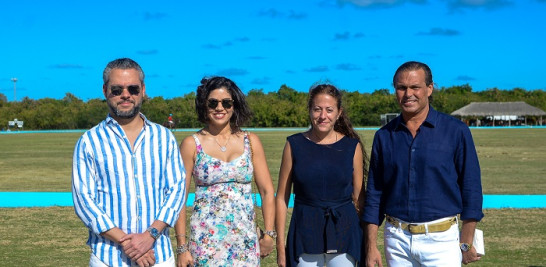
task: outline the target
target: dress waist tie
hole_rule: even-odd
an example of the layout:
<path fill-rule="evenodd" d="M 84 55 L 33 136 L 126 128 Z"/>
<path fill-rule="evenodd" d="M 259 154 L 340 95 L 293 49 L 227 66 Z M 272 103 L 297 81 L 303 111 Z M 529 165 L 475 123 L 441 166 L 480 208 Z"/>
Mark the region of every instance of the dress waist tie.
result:
<path fill-rule="evenodd" d="M 295 201 L 296 204 L 309 206 L 317 208 L 321 208 L 324 212 L 324 216 L 326 219 L 326 223 L 324 231 L 324 235 L 326 240 L 326 253 L 338 253 L 337 246 L 336 224 L 341 214 L 338 210 L 338 208 L 348 204 L 352 203 L 352 200 L 350 199 L 339 201 L 328 201 L 300 199 L 296 198 Z"/>

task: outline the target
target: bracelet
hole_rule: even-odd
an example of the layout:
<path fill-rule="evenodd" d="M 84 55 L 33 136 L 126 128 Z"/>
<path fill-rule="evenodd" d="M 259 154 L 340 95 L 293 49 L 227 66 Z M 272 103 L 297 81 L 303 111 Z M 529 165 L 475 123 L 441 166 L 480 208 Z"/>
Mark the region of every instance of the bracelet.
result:
<path fill-rule="evenodd" d="M 274 239 L 277 237 L 277 232 L 274 230 L 267 230 L 263 232 L 267 235 Z"/>
<path fill-rule="evenodd" d="M 175 237 L 188 237 L 184 234 L 176 234 Z"/>
<path fill-rule="evenodd" d="M 176 253 L 177 255 L 189 251 L 189 246 L 186 242 L 186 244 L 182 244 L 182 245 L 177 247 L 176 249 Z"/>

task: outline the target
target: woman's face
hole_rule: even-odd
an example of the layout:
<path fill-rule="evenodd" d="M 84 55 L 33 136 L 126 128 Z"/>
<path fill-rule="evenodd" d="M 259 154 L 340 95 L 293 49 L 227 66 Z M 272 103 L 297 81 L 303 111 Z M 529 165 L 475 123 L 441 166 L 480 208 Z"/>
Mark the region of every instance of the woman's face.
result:
<path fill-rule="evenodd" d="M 233 100 L 229 92 L 225 87 L 221 87 L 210 92 L 206 103 L 208 111 L 207 110 L 208 123 L 211 124 L 221 126 L 229 123 L 234 111 Z"/>
<path fill-rule="evenodd" d="M 312 125 L 314 130 L 324 133 L 329 133 L 327 132 L 333 131 L 335 124 L 341 113 L 337 106 L 337 102 L 336 98 L 328 94 L 316 94 L 313 100 L 310 111 L 310 117 Z"/>

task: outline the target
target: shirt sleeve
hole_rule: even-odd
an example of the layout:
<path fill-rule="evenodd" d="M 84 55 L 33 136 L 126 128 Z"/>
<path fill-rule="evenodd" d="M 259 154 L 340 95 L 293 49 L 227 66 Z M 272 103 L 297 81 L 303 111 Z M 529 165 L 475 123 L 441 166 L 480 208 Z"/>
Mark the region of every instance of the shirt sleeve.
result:
<path fill-rule="evenodd" d="M 458 173 L 458 181 L 461 191 L 463 205 L 463 209 L 460 215 L 461 220 L 472 219 L 479 221 L 484 217 L 482 209 L 483 199 L 481 180 L 481 172 L 478 158 L 474 143 L 469 128 L 465 126 L 462 131 L 462 135 L 456 159 L 456 165 Z"/>
<path fill-rule="evenodd" d="M 164 202 L 159 211 L 156 219 L 164 222 L 172 227 L 177 221 L 180 211 L 185 203 L 184 202 L 186 192 L 185 183 L 185 170 L 180 152 L 176 140 L 172 134 L 173 133 L 167 132 L 170 138 L 168 158 L 163 175 L 167 182 L 167 188 Z"/>
<path fill-rule="evenodd" d="M 96 168 L 91 151 L 88 147 L 88 143 L 83 135 L 76 144 L 73 157 L 72 180 L 72 193 L 75 211 L 78 216 L 91 231 L 98 235 L 111 229 L 117 227 L 112 220 L 103 209 L 100 208 L 96 201 L 97 194 L 96 177 Z"/>
<path fill-rule="evenodd" d="M 383 167 L 380 154 L 381 154 L 379 142 L 379 136 L 376 132 L 372 147 L 368 177 L 367 186 L 365 207 L 362 215 L 361 220 L 365 222 L 380 225 L 384 218 L 384 213 L 381 201 L 383 190 Z"/>

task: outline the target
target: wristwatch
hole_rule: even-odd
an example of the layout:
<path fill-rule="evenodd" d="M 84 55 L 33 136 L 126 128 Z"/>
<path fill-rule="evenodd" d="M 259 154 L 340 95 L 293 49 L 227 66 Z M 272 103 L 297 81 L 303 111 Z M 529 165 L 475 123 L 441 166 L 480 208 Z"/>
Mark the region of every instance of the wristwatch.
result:
<path fill-rule="evenodd" d="M 273 238 L 274 240 L 277 236 L 277 232 L 274 230 L 267 230 L 263 232 L 265 233 L 263 234 L 265 234 Z"/>
<path fill-rule="evenodd" d="M 466 252 L 470 250 L 472 246 L 472 244 L 464 243 L 460 243 L 460 249 L 464 252 Z"/>
<path fill-rule="evenodd" d="M 156 240 L 159 238 L 160 234 L 160 233 L 157 229 L 153 227 L 149 227 L 146 231 L 148 231 L 152 237 Z"/>

